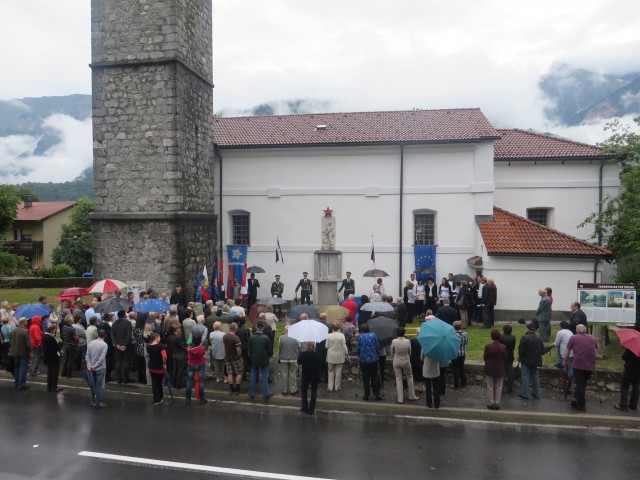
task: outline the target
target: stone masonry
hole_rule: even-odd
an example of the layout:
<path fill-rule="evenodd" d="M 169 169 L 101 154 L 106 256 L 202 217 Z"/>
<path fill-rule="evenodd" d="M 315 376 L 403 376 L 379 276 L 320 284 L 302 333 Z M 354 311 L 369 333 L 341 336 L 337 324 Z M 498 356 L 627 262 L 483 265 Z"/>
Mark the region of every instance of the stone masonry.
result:
<path fill-rule="evenodd" d="M 212 136 L 213 105 L 211 0 L 92 0 L 92 74 L 95 212 L 92 217 L 94 275 L 97 279 L 108 278 L 147 280 L 147 287 L 168 291 L 178 281 L 183 283 L 187 292 L 193 293 L 197 274 L 205 262 L 211 268 L 215 261 L 216 229 L 213 188 L 214 184 Z"/>

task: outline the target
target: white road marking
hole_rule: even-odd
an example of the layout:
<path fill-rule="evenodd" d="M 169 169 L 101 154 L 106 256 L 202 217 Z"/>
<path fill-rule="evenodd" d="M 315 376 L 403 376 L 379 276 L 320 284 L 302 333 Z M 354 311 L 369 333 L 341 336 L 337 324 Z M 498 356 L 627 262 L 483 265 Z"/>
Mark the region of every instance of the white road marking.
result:
<path fill-rule="evenodd" d="M 120 463 L 125 463 L 143 465 L 148 465 L 154 467 L 195 471 L 209 473 L 217 473 L 252 478 L 282 480 L 331 480 L 316 477 L 312 477 L 273 473 L 211 466 L 161 460 L 110 454 L 86 451 L 81 451 L 77 455 Z"/>

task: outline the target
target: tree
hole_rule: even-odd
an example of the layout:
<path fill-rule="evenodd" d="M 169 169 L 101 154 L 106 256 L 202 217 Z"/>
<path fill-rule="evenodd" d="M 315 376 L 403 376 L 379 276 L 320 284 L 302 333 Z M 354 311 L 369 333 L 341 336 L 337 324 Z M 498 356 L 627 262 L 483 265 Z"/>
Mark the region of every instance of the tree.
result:
<path fill-rule="evenodd" d="M 640 133 L 635 133 L 629 125 L 625 125 L 616 120 L 606 125 L 605 130 L 609 130 L 613 133 L 602 145 L 604 154 L 614 156 L 621 166 L 620 181 L 620 190 L 617 196 L 610 196 L 604 199 L 601 213 L 591 215 L 582 225 L 593 224 L 595 228 L 593 237 L 602 239 L 603 246 L 609 249 L 613 252 L 617 268 L 616 282 L 640 284 Z M 634 122 L 640 127 L 640 116 L 634 118 Z"/>
<path fill-rule="evenodd" d="M 89 215 L 94 211 L 94 202 L 86 197 L 81 197 L 73 208 L 70 217 L 70 223 L 63 225 L 61 230 L 60 239 L 57 247 L 54 249 L 52 258 L 55 265 L 64 263 L 70 266 L 75 270 L 76 274 L 80 274 L 91 269 L 92 259 L 91 224 Z"/>
<path fill-rule="evenodd" d="M 20 199 L 15 192 L 15 188 L 11 185 L 0 185 L 0 237 L 3 237 L 6 232 L 10 229 L 17 215 Z"/>

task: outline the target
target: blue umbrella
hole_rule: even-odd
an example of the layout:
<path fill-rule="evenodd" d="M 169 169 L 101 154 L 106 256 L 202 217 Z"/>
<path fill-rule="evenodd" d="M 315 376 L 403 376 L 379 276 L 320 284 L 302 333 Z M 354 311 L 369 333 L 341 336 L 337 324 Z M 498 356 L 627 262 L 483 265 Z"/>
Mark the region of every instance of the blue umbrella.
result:
<path fill-rule="evenodd" d="M 150 299 L 144 300 L 138 303 L 133 307 L 133 312 L 151 313 L 150 312 L 164 313 L 170 310 L 170 305 L 166 302 L 162 300 L 154 298 L 155 299 Z"/>
<path fill-rule="evenodd" d="M 417 338 L 423 350 L 424 355 L 442 363 L 449 361 L 457 357 L 460 346 L 460 340 L 453 327 L 440 319 L 435 318 L 423 323 Z"/>
<path fill-rule="evenodd" d="M 19 318 L 23 317 L 31 319 L 35 316 L 47 316 L 52 312 L 51 308 L 47 306 L 40 303 L 30 303 L 32 304 L 23 305 L 18 308 L 13 315 L 15 318 Z"/>

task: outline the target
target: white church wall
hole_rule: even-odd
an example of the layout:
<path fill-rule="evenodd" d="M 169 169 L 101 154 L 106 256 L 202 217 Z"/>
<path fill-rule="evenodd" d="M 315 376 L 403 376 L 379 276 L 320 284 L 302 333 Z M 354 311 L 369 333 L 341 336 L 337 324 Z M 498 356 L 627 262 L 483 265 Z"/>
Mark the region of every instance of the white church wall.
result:
<path fill-rule="evenodd" d="M 537 162 L 512 162 L 509 166 L 508 162 L 496 162 L 495 175 L 496 188 L 494 200 L 496 206 L 526 218 L 528 208 L 553 208 L 550 227 L 567 234 L 589 241 L 593 230 L 590 226 L 581 228 L 577 226 L 598 209 L 599 162 Z M 619 169 L 617 165 L 605 165 L 603 172 L 603 196 L 618 194 L 620 184 L 618 175 Z"/>
<path fill-rule="evenodd" d="M 593 275 L 594 261 L 590 259 L 485 256 L 483 275 L 489 278 L 493 278 L 498 290 L 498 301 L 495 309 L 504 310 L 536 310 L 539 300 L 538 289 L 548 287 L 553 288 L 554 310 L 568 311 L 570 303 L 576 299 L 576 289 L 578 281 L 593 282 Z M 602 266 L 601 262 L 598 267 L 598 282 Z"/>

